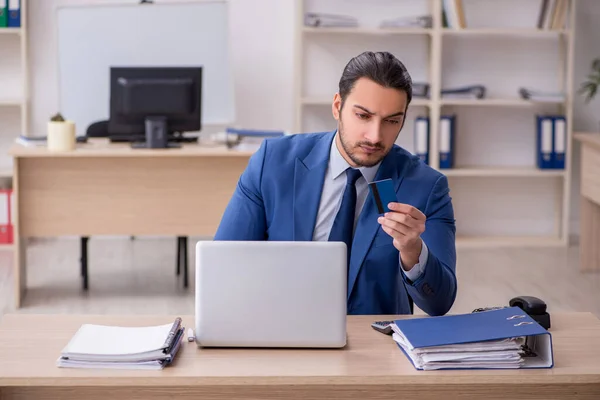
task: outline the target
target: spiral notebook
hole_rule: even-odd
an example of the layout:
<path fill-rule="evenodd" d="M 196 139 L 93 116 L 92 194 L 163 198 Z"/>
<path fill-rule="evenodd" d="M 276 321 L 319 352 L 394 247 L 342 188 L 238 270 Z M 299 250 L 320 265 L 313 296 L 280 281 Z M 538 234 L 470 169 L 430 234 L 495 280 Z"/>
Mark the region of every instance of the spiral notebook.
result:
<path fill-rule="evenodd" d="M 391 325 L 393 332 L 392 338 L 418 370 L 454 369 L 498 369 L 521 368 L 552 368 L 554 364 L 551 334 L 528 315 L 519 306 L 468 314 L 455 315 L 397 320 Z"/>
<path fill-rule="evenodd" d="M 57 366 L 62 367 L 87 368 L 129 368 L 152 369 L 163 368 L 172 362 L 178 352 L 185 328 L 181 324 L 181 318 L 177 318 L 174 322 L 164 325 L 140 327 L 131 327 L 85 324 L 81 326 L 62 351 L 57 361 Z"/>

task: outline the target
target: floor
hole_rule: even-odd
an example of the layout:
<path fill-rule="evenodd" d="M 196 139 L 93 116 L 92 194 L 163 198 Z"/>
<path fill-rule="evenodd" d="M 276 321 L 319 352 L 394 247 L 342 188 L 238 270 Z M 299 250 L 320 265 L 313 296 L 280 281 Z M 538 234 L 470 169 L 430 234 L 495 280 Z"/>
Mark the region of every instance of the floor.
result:
<path fill-rule="evenodd" d="M 176 238 L 91 238 L 89 245 L 89 261 L 90 287 L 87 293 L 82 293 L 79 264 L 79 241 L 75 238 L 60 239 L 37 239 L 28 247 L 28 289 L 24 307 L 16 312 L 28 313 L 161 314 L 193 314 L 194 284 L 193 266 L 190 270 L 190 287 L 184 290 L 181 277 L 175 275 Z M 572 248 L 459 249 L 457 270 L 459 286 L 458 294 L 452 313 L 469 312 L 478 307 L 504 305 L 514 296 L 529 295 L 538 297 L 547 302 L 549 311 L 590 311 L 600 318 L 600 273 L 578 273 L 578 248 Z M 0 315 L 14 311 L 13 304 L 12 251 L 2 250 L 0 254 Z M 190 267 L 194 262 L 194 245 L 196 238 L 189 238 Z"/>

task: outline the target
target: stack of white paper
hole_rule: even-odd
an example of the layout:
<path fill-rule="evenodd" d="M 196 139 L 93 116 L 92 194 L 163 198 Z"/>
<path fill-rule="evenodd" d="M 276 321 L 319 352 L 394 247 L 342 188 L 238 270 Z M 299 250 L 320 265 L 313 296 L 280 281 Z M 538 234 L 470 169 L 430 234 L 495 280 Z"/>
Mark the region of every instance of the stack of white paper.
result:
<path fill-rule="evenodd" d="M 548 91 L 542 91 L 524 87 L 519 89 L 519 94 L 522 99 L 533 101 L 540 102 L 560 103 L 565 101 L 565 95 L 564 93 Z"/>
<path fill-rule="evenodd" d="M 57 361 L 57 366 L 62 367 L 85 368 L 147 369 L 161 369 L 172 362 L 179 348 L 185 327 L 181 327 L 181 322 L 179 318 L 173 323 L 158 326 L 142 327 L 122 327 L 86 324 L 81 326 L 61 353 Z"/>
<path fill-rule="evenodd" d="M 467 369 L 480 368 L 518 368 L 524 363 L 523 352 L 523 347 L 526 338 L 518 338 L 504 339 L 482 343 L 472 343 L 438 346 L 415 349 L 396 327 L 392 326 L 394 330 L 393 337 L 417 368 L 425 370 L 432 370 L 444 368 L 463 368 Z"/>
<path fill-rule="evenodd" d="M 357 18 L 350 16 L 335 14 L 324 13 L 306 12 L 304 18 L 304 25 L 311 27 L 358 27 L 358 22 Z"/>

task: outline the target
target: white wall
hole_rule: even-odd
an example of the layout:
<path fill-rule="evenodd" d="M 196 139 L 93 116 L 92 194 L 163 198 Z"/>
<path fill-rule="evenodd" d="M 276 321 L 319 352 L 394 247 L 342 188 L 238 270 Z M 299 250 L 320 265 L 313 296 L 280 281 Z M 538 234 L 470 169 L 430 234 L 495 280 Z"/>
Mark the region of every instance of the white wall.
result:
<path fill-rule="evenodd" d="M 293 125 L 293 89 L 292 82 L 294 29 L 293 24 L 295 7 L 293 1 L 269 0 L 230 0 L 230 19 L 232 54 L 237 115 L 240 123 L 249 128 L 266 129 L 291 129 Z M 34 133 L 43 132 L 47 118 L 58 111 L 57 54 L 56 45 L 55 6 L 68 4 L 127 3 L 139 3 L 133 0 L 105 0 L 100 2 L 92 0 L 29 0 L 30 30 L 30 48 L 31 62 L 35 67 L 31 70 L 32 122 L 31 128 Z M 247 16 L 257 10 L 261 10 L 257 17 L 250 21 Z M 158 0 L 164 3 L 170 0 Z"/>
<path fill-rule="evenodd" d="M 250 128 L 294 130 L 294 43 L 295 5 L 293 0 L 230 0 L 231 34 L 238 124 Z M 31 93 L 32 99 L 31 122 L 32 134 L 42 133 L 48 117 L 57 112 L 58 96 L 54 6 L 62 4 L 92 2 L 91 0 L 29 0 L 30 28 Z M 594 41 L 600 37 L 600 0 L 578 0 L 576 43 L 575 82 L 577 87 L 585 76 L 592 58 L 600 55 L 600 45 Z M 600 130 L 600 100 L 586 106 L 579 97 L 575 103 L 574 130 Z M 464 77 L 459 73 L 466 68 L 457 55 L 462 51 L 472 51 L 478 48 L 485 52 L 485 43 L 476 38 L 468 41 L 468 49 L 459 44 L 454 47 L 458 53 L 443 55 L 458 64 L 452 74 L 448 76 L 448 82 L 460 82 Z M 509 59 L 497 69 L 492 90 L 500 91 L 519 85 L 522 81 L 503 66 L 511 64 Z M 502 12 L 509 17 L 513 14 L 504 12 L 510 7 L 501 7 L 491 13 L 477 4 L 479 0 L 468 0 L 468 18 L 472 21 L 482 21 L 486 15 L 496 17 Z M 407 53 L 409 49 L 420 44 L 406 45 L 407 57 L 413 65 L 413 75 L 418 78 L 426 78 L 425 66 L 419 66 L 423 55 L 419 53 Z M 518 46 L 520 53 L 539 52 L 545 61 L 554 57 L 547 51 L 536 47 L 535 42 L 504 44 L 507 49 Z M 321 76 L 319 69 L 311 69 L 315 82 L 326 84 L 328 89 L 334 88 L 338 77 L 335 72 L 336 66 Z M 306 125 L 317 129 L 324 124 L 333 125 L 328 107 L 315 111 L 315 118 Z M 535 218 L 544 218 L 535 212 L 554 207 L 551 203 L 540 205 L 537 201 L 528 201 L 525 212 Z M 493 221 L 496 225 L 489 229 L 508 230 L 509 216 L 499 213 Z M 573 197 L 571 232 L 578 232 L 578 200 Z M 532 188 L 526 180 L 523 185 L 506 185 L 529 193 L 528 189 L 542 190 L 541 186 L 552 183 L 535 181 L 538 185 Z M 464 181 L 457 181 L 458 199 L 468 199 L 469 193 Z M 576 197 L 578 190 L 578 158 L 574 162 L 575 173 L 572 191 Z M 408 124 L 404 132 L 407 147 L 412 145 L 412 127 Z M 532 76 L 540 79 L 533 84 L 550 82 L 551 73 L 538 77 L 534 70 Z M 506 183 L 495 179 L 488 189 L 502 190 Z M 538 0 L 517 0 L 534 3 L 530 8 L 535 16 Z M 359 4 L 358 0 L 337 0 L 354 7 Z M 517 161 L 525 163 L 528 158 L 517 151 Z M 481 57 L 475 60 L 482 66 L 491 64 Z M 327 53 L 312 48 L 313 53 L 324 57 Z M 352 48 L 343 48 L 342 54 L 352 55 Z M 516 63 L 533 62 L 531 58 L 526 59 L 522 57 Z M 531 221 L 524 220 L 520 222 L 524 230 Z M 509 113 L 504 118 L 507 125 L 512 123 Z M 466 156 L 466 160 L 479 161 L 471 154 Z M 488 111 L 493 114 L 508 113 L 504 110 Z M 335 42 L 329 43 L 333 48 L 344 45 Z M 400 41 L 389 45 L 400 46 L 407 43 Z M 515 196 L 510 199 L 515 202 L 524 196 Z M 524 24 L 524 16 L 514 24 Z M 539 226 L 540 231 L 547 230 L 547 226 Z M 257 16 L 250 19 L 251 13 Z M 521 114 L 516 110 L 517 117 Z"/>

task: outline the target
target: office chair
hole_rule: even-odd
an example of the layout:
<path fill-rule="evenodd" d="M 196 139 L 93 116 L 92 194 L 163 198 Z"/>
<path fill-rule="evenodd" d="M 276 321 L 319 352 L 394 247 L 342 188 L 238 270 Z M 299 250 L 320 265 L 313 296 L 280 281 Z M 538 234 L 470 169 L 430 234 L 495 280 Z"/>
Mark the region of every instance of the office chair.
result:
<path fill-rule="evenodd" d="M 188 280 L 188 240 L 187 236 L 178 236 L 177 241 L 176 275 L 180 276 L 182 267 L 183 265 L 183 271 L 184 287 L 187 288 L 189 283 Z M 88 287 L 88 245 L 89 237 L 80 237 L 80 244 L 81 258 L 80 258 L 82 282 L 83 289 L 87 291 Z M 86 136 L 100 138 L 109 136 L 108 127 L 108 119 L 91 123 L 86 130 Z M 133 235 L 130 239 L 134 239 Z"/>

